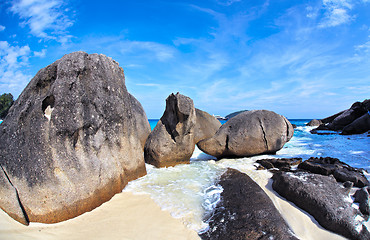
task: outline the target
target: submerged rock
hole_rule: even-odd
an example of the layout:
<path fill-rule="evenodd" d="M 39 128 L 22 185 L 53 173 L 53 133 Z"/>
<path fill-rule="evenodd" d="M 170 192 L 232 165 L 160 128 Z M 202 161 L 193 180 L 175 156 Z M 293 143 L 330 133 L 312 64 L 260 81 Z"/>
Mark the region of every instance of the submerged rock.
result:
<path fill-rule="evenodd" d="M 148 124 L 145 114 L 137 100 L 127 92 L 123 70 L 117 62 L 103 55 L 76 52 L 67 55 L 38 72 L 15 102 L 4 122 L 0 126 L 0 207 L 16 220 L 25 224 L 32 222 L 54 223 L 72 218 L 91 210 L 107 201 L 115 194 L 121 192 L 127 182 L 146 174 L 142 142 L 146 134 Z"/>
<path fill-rule="evenodd" d="M 266 153 L 275 153 L 283 147 L 285 143 L 289 141 L 293 135 L 294 130 L 290 122 L 285 117 L 270 111 L 264 110 L 256 110 L 241 113 L 232 118 L 227 123 L 223 124 L 213 137 L 203 140 L 198 143 L 198 147 L 207 154 L 220 158 L 225 157 L 243 157 L 256 155 Z"/>
<path fill-rule="evenodd" d="M 223 174 L 219 183 L 224 190 L 221 194 L 221 201 L 216 208 L 214 213 L 209 223 L 209 229 L 207 232 L 200 234 L 200 238 L 213 240 L 222 239 L 254 240 L 261 239 L 275 239 L 279 240 L 292 239 L 297 239 L 284 220 L 276 208 L 271 200 L 267 195 L 249 176 L 234 169 L 229 169 Z"/>
<path fill-rule="evenodd" d="M 320 225 L 327 229 L 350 239 L 370 239 L 370 234 L 364 224 L 364 220 L 361 213 L 356 209 L 352 207 L 352 201 L 348 195 L 348 189 L 337 183 L 333 177 L 303 172 L 298 172 L 294 173 L 288 172 L 278 172 L 273 175 L 273 182 L 272 186 L 274 190 L 282 196 L 310 214 L 317 220 Z"/>

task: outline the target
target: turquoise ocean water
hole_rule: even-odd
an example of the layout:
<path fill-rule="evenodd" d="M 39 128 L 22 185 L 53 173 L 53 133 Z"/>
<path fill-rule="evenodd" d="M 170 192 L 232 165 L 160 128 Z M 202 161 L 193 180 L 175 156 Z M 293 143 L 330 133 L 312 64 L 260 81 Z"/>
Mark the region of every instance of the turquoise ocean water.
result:
<path fill-rule="evenodd" d="M 189 164 L 183 164 L 172 167 L 158 169 L 146 163 L 147 175 L 128 184 L 124 191 L 128 191 L 138 194 L 149 194 L 152 199 L 164 210 L 169 211 L 173 217 L 178 218 L 188 227 L 197 231 L 201 232 L 207 229 L 208 225 L 206 220 L 220 199 L 222 188 L 216 184 L 217 180 L 227 168 L 231 167 L 247 174 L 256 182 L 261 186 L 265 186 L 271 176 L 266 170 L 257 171 L 255 161 L 259 159 L 270 158 L 280 158 L 301 157 L 305 160 L 311 157 L 335 157 L 355 167 L 363 168 L 370 172 L 370 138 L 365 134 L 348 136 L 334 135 L 315 135 L 308 132 L 314 127 L 308 127 L 304 125 L 312 119 L 291 119 L 290 122 L 297 125 L 292 139 L 279 151 L 274 155 L 264 155 L 234 159 L 223 159 L 216 161 L 214 157 L 208 155 L 202 152 L 196 147 Z M 159 119 L 149 119 L 150 124 L 153 130 Z M 368 178 L 370 176 L 365 172 Z"/>
<path fill-rule="evenodd" d="M 321 135 L 311 134 L 309 131 L 315 127 L 304 126 L 312 119 L 290 119 L 289 121 L 297 126 L 294 133 L 294 137 L 284 147 L 284 148 L 277 153 L 276 157 L 301 157 L 304 159 L 311 157 L 335 157 L 351 165 L 351 166 L 363 168 L 370 171 L 370 138 L 365 134 L 347 136 L 337 135 Z M 149 119 L 150 126 L 153 130 L 159 119 Z M 221 121 L 221 123 L 225 123 L 227 121 Z"/>

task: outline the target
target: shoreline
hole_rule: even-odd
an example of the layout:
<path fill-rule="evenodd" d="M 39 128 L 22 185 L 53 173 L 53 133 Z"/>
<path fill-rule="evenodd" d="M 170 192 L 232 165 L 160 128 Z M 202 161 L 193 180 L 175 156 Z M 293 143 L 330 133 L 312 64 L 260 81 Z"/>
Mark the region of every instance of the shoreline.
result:
<path fill-rule="evenodd" d="M 180 220 L 172 217 L 169 212 L 163 210 L 151 199 L 149 195 L 140 194 L 140 195 L 127 192 L 123 192 L 116 195 L 109 201 L 97 208 L 72 219 L 58 223 L 52 224 L 32 223 L 28 226 L 23 225 L 14 220 L 2 210 L 0 210 L 0 239 L 5 240 L 17 239 L 18 240 L 31 240 L 36 239 L 41 240 L 84 239 L 113 239 L 142 240 L 146 239 L 171 240 L 175 239 L 186 240 L 200 239 L 196 232 L 187 228 Z"/>

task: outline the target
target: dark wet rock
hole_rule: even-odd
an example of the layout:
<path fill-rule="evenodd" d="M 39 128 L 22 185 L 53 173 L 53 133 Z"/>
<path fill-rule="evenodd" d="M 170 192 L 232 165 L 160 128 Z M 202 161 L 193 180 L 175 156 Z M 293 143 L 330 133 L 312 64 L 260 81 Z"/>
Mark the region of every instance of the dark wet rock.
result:
<path fill-rule="evenodd" d="M 364 221 L 360 212 L 356 209 L 352 207 L 352 201 L 347 194 L 348 190 L 341 185 L 337 183 L 335 179 L 331 176 L 326 176 L 304 172 L 298 172 L 294 173 L 290 172 L 280 172 L 273 175 L 273 182 L 272 186 L 274 190 L 282 196 L 310 214 L 317 220 L 319 224 L 328 230 L 332 231 L 350 239 L 370 239 L 370 234 L 364 224 Z"/>
<path fill-rule="evenodd" d="M 323 124 L 310 133 L 317 134 L 321 132 L 317 130 L 323 130 L 342 131 L 342 134 L 346 135 L 355 134 L 359 134 L 364 133 L 370 129 L 370 117 L 368 112 L 370 111 L 370 100 L 365 100 L 362 102 L 357 102 L 353 104 L 350 108 L 327 118 L 321 120 Z"/>
<path fill-rule="evenodd" d="M 341 134 L 345 135 L 360 134 L 365 133 L 370 130 L 370 113 L 365 113 L 363 116 L 358 118 L 348 125 L 344 127 Z"/>
<path fill-rule="evenodd" d="M 218 120 L 213 116 L 204 111 L 195 108 L 196 116 L 196 123 L 194 131 L 195 133 L 195 143 L 197 143 L 202 140 L 212 137 L 217 131 L 221 126 L 221 124 L 219 120 Z"/>
<path fill-rule="evenodd" d="M 297 126 L 296 124 L 292 124 L 292 126 L 294 129 L 298 127 Z"/>
<path fill-rule="evenodd" d="M 174 166 L 183 163 L 189 163 L 193 152 L 195 148 L 195 139 L 196 113 L 193 102 L 190 98 L 179 93 L 175 94 L 171 94 L 166 100 L 166 108 L 163 115 L 147 139 L 144 150 L 145 161 L 157 167 L 163 167 Z"/>
<path fill-rule="evenodd" d="M 221 239 L 253 240 L 256 239 L 297 239 L 275 207 L 273 203 L 263 190 L 247 175 L 240 172 L 234 169 L 229 169 L 223 174 L 219 183 L 224 189 L 221 195 L 221 200 L 216 209 L 209 223 L 210 229 L 199 236 L 203 239 L 210 239 L 214 240 Z"/>
<path fill-rule="evenodd" d="M 351 189 L 353 186 L 354 185 L 353 182 L 347 181 L 343 183 L 343 186 L 348 189 Z"/>
<path fill-rule="evenodd" d="M 311 135 L 312 134 L 323 135 L 336 135 L 340 132 L 325 130 L 319 129 L 320 127 L 319 128 L 310 130 Z"/>
<path fill-rule="evenodd" d="M 121 191 L 128 182 L 146 174 L 143 152 L 140 136 L 143 121 L 136 121 L 143 117 L 143 113 L 137 115 L 138 102 L 127 92 L 123 70 L 117 62 L 103 55 L 76 52 L 67 55 L 38 72 L 12 106 L 7 117 L 0 126 L 0 183 L 0 207 L 15 219 L 25 224 L 29 221 L 34 222 L 53 223 L 69 219 L 91 210 L 105 202 Z"/>
<path fill-rule="evenodd" d="M 333 175 L 338 182 L 343 182 L 350 181 L 354 183 L 354 186 L 358 187 L 362 187 L 370 185 L 367 179 L 366 176 L 364 176 L 362 172 L 354 169 L 348 168 L 337 168 L 333 173 Z"/>
<path fill-rule="evenodd" d="M 203 140 L 198 143 L 198 147 L 207 154 L 220 158 L 227 157 L 240 157 L 251 156 L 266 153 L 274 154 L 283 147 L 285 143 L 289 141 L 293 135 L 294 130 L 290 122 L 285 117 L 270 111 L 264 110 L 256 110 L 241 113 L 232 118 L 222 125 L 213 137 Z"/>
<path fill-rule="evenodd" d="M 265 159 L 257 160 L 257 163 L 261 164 L 264 168 L 269 169 L 273 168 L 277 168 L 284 171 L 288 171 L 292 168 L 291 167 L 299 164 L 302 162 L 302 158 L 281 158 L 277 159 Z"/>
<path fill-rule="evenodd" d="M 363 173 L 363 170 L 361 169 L 354 168 L 336 158 L 326 157 L 314 158 L 316 157 L 312 157 L 298 165 L 298 168 L 314 173 L 323 175 L 328 176 L 332 174 L 338 182 L 344 182 L 348 181 L 353 182 L 354 186 L 359 187 L 363 187 L 369 185 L 369 183 L 366 177 Z"/>
<path fill-rule="evenodd" d="M 320 120 L 314 119 L 312 120 L 305 125 L 308 126 L 318 126 L 322 124 L 322 122 Z"/>
<path fill-rule="evenodd" d="M 369 217 L 370 211 L 369 204 L 370 204 L 369 200 L 369 196 L 368 187 L 365 187 L 358 190 L 357 190 L 353 196 L 354 198 L 354 202 L 360 203 L 359 204 L 359 209 L 363 215 L 367 216 L 367 220 Z"/>

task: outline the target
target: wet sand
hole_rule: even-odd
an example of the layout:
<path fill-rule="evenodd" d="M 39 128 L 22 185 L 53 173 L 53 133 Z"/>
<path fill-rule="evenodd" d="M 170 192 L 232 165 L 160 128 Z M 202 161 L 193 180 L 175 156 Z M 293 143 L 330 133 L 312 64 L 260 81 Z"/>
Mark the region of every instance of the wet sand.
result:
<path fill-rule="evenodd" d="M 25 226 L 15 221 L 0 209 L 0 239 L 5 240 L 32 240 L 36 239 L 40 240 L 51 239 L 49 240 L 82 239 L 108 239 L 112 240 L 116 239 L 125 240 L 145 240 L 150 239 L 157 240 L 171 240 L 175 239 L 182 240 L 199 239 L 197 233 L 189 229 L 179 220 L 173 218 L 167 211 L 162 211 L 158 205 L 147 195 L 135 195 L 128 192 L 124 192 L 114 196 L 111 200 L 90 212 L 84 214 L 75 218 L 60 223 L 50 224 L 31 223 L 29 226 Z"/>

